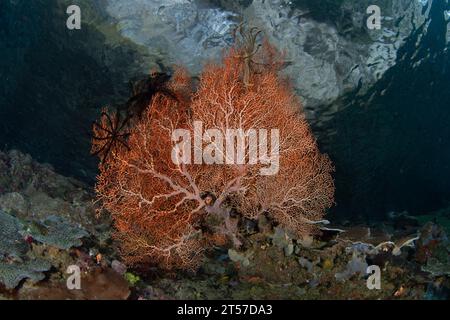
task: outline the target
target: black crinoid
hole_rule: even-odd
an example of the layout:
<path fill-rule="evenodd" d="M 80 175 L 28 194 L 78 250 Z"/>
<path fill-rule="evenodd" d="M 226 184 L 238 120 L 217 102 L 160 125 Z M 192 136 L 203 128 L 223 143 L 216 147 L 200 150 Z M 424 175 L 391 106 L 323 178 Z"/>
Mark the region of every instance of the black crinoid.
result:
<path fill-rule="evenodd" d="M 167 73 L 163 72 L 152 72 L 149 76 L 143 79 L 136 81 L 131 86 L 132 93 L 132 97 L 128 100 L 125 106 L 128 113 L 134 117 L 141 118 L 143 113 L 149 106 L 153 97 L 158 93 L 166 96 L 175 100 L 178 100 L 176 94 L 168 87 L 168 83 L 172 76 Z"/>
<path fill-rule="evenodd" d="M 102 165 L 104 164 L 111 152 L 120 148 L 130 149 L 127 143 L 128 138 L 130 135 L 130 128 L 129 126 L 132 115 L 128 113 L 124 115 L 121 114 L 120 110 L 115 110 L 117 112 L 109 113 L 107 109 L 103 109 L 99 122 L 95 121 L 93 123 L 92 148 L 91 154 L 100 157 Z"/>

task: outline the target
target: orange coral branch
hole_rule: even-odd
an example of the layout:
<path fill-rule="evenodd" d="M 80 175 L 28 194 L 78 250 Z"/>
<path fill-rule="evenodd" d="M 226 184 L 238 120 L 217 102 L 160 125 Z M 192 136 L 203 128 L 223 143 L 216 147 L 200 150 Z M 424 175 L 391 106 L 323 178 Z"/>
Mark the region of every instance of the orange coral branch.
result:
<path fill-rule="evenodd" d="M 236 221 L 229 216 L 232 207 L 248 218 L 255 219 L 262 214 L 268 214 L 281 225 L 300 236 L 315 231 L 315 222 L 323 218 L 326 210 L 333 204 L 334 186 L 331 174 L 333 167 L 328 157 L 320 153 L 311 131 L 301 112 L 301 105 L 287 81 L 280 78 L 275 67 L 276 50 L 266 44 L 259 54 L 262 60 L 267 62 L 258 73 L 251 73 L 242 78 L 243 66 L 233 48 L 220 65 L 210 63 L 203 71 L 197 91 L 192 94 L 188 76 L 185 71 L 179 69 L 168 86 L 180 99 L 175 100 L 158 93 L 141 118 L 130 131 L 126 149 L 117 145 L 100 170 L 95 190 L 105 209 L 110 212 L 115 222 L 117 239 L 121 242 L 122 255 L 128 264 L 152 263 L 165 268 L 195 269 L 199 266 L 207 246 L 216 241 L 223 243 L 226 238 L 237 247 L 241 245 Z M 182 129 L 195 139 L 200 122 L 205 130 L 189 152 L 190 159 L 194 153 L 194 162 L 173 161 L 173 151 L 178 142 L 172 138 L 173 130 Z M 226 137 L 230 129 L 238 129 L 247 134 L 242 141 L 244 161 L 236 164 L 239 149 L 226 150 L 218 147 L 235 147 L 239 140 L 222 141 L 218 136 Z M 221 223 L 211 229 L 213 233 L 208 241 L 202 231 L 202 224 L 206 217 L 216 217 Z M 204 152 L 215 149 L 214 158 L 218 162 L 206 163 L 195 158 L 195 152 Z M 279 158 L 279 166 L 273 175 L 263 175 L 264 170 L 276 164 L 272 156 Z M 267 136 L 270 145 L 254 147 L 252 140 Z M 270 140 L 275 128 L 278 139 Z M 100 147 L 94 139 L 93 151 Z M 244 82 L 251 81 L 252 86 L 246 86 Z"/>

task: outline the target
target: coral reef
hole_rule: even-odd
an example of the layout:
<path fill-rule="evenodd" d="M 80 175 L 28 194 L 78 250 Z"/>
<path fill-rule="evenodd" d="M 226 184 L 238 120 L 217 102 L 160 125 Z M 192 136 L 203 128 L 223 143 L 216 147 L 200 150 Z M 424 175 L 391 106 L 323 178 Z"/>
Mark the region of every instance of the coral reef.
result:
<path fill-rule="evenodd" d="M 51 265 L 48 261 L 40 259 L 33 259 L 33 260 L 18 262 L 9 263 L 0 261 L 0 283 L 4 284 L 7 289 L 14 289 L 23 279 L 28 278 L 33 281 L 38 281 L 43 280 L 46 276 L 42 273 L 51 269 Z"/>
<path fill-rule="evenodd" d="M 0 212 L 0 258 L 2 259 L 6 258 L 19 259 L 28 251 L 28 246 L 19 232 L 23 227 L 19 220 L 12 216 L 1 211 Z"/>
<path fill-rule="evenodd" d="M 37 282 L 45 278 L 44 272 L 49 271 L 52 266 L 57 268 L 58 273 L 64 274 L 68 265 L 78 263 L 69 254 L 71 249 L 84 245 L 82 239 L 88 240 L 100 249 L 109 239 L 109 229 L 104 227 L 110 225 L 107 221 L 95 218 L 95 211 L 90 194 L 86 186 L 75 180 L 56 174 L 50 166 L 37 163 L 28 155 L 13 150 L 6 153 L 0 152 L 0 283 L 7 289 L 13 289 L 22 284 L 23 280 Z"/>
<path fill-rule="evenodd" d="M 243 243 L 238 229 L 242 218 L 255 221 L 262 215 L 266 215 L 297 236 L 305 236 L 316 232 L 326 210 L 333 204 L 334 186 L 331 174 L 333 167 L 327 155 L 321 154 L 314 137 L 301 111 L 301 105 L 287 79 L 279 75 L 280 58 L 275 49 L 266 42 L 256 59 L 263 64 L 257 71 L 249 68 L 248 63 L 240 57 L 241 47 L 234 47 L 225 55 L 221 64 L 208 64 L 201 75 L 197 90 L 193 92 L 191 100 L 173 99 L 163 94 L 157 94 L 142 117 L 131 130 L 127 145 L 116 144 L 106 162 L 99 163 L 100 173 L 96 187 L 98 198 L 115 222 L 116 239 L 120 240 L 123 259 L 131 266 L 151 264 L 168 269 L 197 269 L 207 249 L 214 243 L 239 248 Z M 189 75 L 179 68 L 167 88 L 178 97 L 190 89 Z M 249 135 L 259 132 L 253 145 L 250 137 L 242 140 L 235 151 L 235 140 L 225 142 L 230 130 L 238 130 Z M 255 54 L 255 34 L 250 34 L 248 41 Z M 104 145 L 93 138 L 93 150 Z M 267 132 L 270 132 L 270 155 L 267 145 Z M 191 144 L 190 137 L 197 141 L 200 130 L 200 143 Z M 182 129 L 183 135 L 174 138 Z M 185 135 L 190 138 L 180 142 Z M 94 126 L 95 134 L 100 130 Z M 194 146 L 194 160 L 191 153 Z M 293 250 L 287 247 L 288 254 Z"/>
<path fill-rule="evenodd" d="M 243 245 L 240 249 L 217 245 L 205 254 L 198 271 L 194 273 L 178 272 L 176 276 L 153 268 L 127 268 L 118 258 L 117 247 L 109 238 L 102 221 L 91 220 L 96 227 L 80 226 L 76 221 L 88 221 L 87 217 L 74 217 L 70 220 L 64 215 L 45 214 L 33 215 L 18 202 L 4 201 L 0 213 L 0 240 L 0 299 L 280 299 L 446 299 L 450 298 L 449 261 L 449 240 L 444 228 L 427 220 L 434 219 L 422 216 L 417 219 L 406 214 L 391 214 L 383 223 L 354 225 L 318 225 L 318 233 L 310 237 L 298 237 L 280 225 L 276 226 L 263 214 L 255 223 L 239 223 L 239 230 L 243 235 Z M 76 233 L 84 229 L 87 234 L 78 248 L 60 249 L 46 241 L 54 230 L 57 234 L 60 223 Z M 60 197 L 69 193 L 74 182 L 61 176 L 54 181 L 55 174 L 49 169 L 47 184 L 51 183 L 59 193 L 41 199 L 52 198 L 61 204 L 69 199 Z M 379 265 L 381 272 L 381 290 L 369 290 L 366 285 L 365 265 Z M 67 267 L 71 265 L 78 265 L 82 272 L 82 290 L 67 290 Z M 27 187 L 8 189 L 0 195 L 3 200 L 7 193 L 11 199 L 22 199 L 28 202 Z M 39 176 L 43 166 L 30 159 L 28 168 L 22 172 L 21 177 Z M 40 241 L 24 231 L 28 230 L 47 233 Z M 88 196 L 77 205 L 82 207 L 90 205 L 92 199 Z M 13 152 L 15 159 L 29 159 L 26 155 Z M 14 184 L 25 186 L 31 181 L 26 178 Z M 102 241 L 89 230 L 104 233 Z M 69 242 L 78 246 L 80 238 L 75 236 Z M 11 160 L 6 153 L 0 153 L 0 158 Z M 443 221 L 448 211 L 444 210 L 439 221 Z M 80 186 L 79 193 L 89 193 Z M 41 191 L 46 189 L 36 184 Z M 103 244 L 106 238 L 109 244 Z"/>
<path fill-rule="evenodd" d="M 282 239 L 283 231 L 278 228 L 268 232 L 251 235 L 247 250 L 239 252 L 229 251 L 226 259 L 220 251 L 207 259 L 202 267 L 202 272 L 194 277 L 184 277 L 180 279 L 160 278 L 138 289 L 141 298 L 150 299 L 167 299 L 172 296 L 178 299 L 338 299 L 448 299 L 450 281 L 445 277 L 419 272 L 417 261 L 414 256 L 418 249 L 414 244 L 408 252 L 403 252 L 399 257 L 393 254 L 392 249 L 373 251 L 374 245 L 363 242 L 336 238 L 323 244 L 319 238 L 314 239 L 314 243 L 307 247 L 302 246 L 297 239 L 289 239 L 295 246 L 294 253 L 290 256 L 285 255 L 283 241 L 272 239 Z M 381 271 L 381 290 L 369 290 L 366 285 L 367 265 L 379 264 Z M 393 240 L 403 236 L 396 231 L 392 235 Z M 375 227 L 369 227 L 375 232 L 380 232 Z M 348 227 L 347 232 L 353 232 Z M 243 261 L 247 261 L 244 266 Z"/>
<path fill-rule="evenodd" d="M 421 229 L 420 236 L 417 245 L 417 251 L 415 256 L 418 261 L 424 263 L 422 270 L 429 273 L 434 277 L 450 275 L 450 242 L 446 233 L 443 228 L 435 224 L 429 222 Z"/>
<path fill-rule="evenodd" d="M 78 247 L 82 245 L 81 239 L 90 235 L 81 227 L 76 226 L 68 222 L 63 218 L 59 216 L 49 216 L 40 223 L 34 222 L 30 223 L 26 230 L 21 233 L 26 237 L 30 236 L 35 240 L 44 244 L 67 250 L 73 247 Z"/>
<path fill-rule="evenodd" d="M 0 152 L 0 210 L 13 215 L 19 219 L 33 221 L 41 223 L 51 216 L 57 216 L 74 225 L 84 229 L 99 239 L 109 239 L 109 221 L 103 216 L 101 220 L 96 217 L 96 207 L 92 200 L 94 194 L 87 185 L 75 179 L 57 174 L 50 165 L 36 162 L 28 155 L 15 150 L 11 150 L 7 152 Z"/>
<path fill-rule="evenodd" d="M 0 211 L 0 284 L 4 284 L 7 289 L 13 289 L 18 286 L 22 280 L 28 278 L 33 281 L 39 281 L 44 279 L 43 271 L 48 271 L 52 265 L 52 260 L 36 255 L 36 246 L 51 247 L 67 250 L 73 247 L 78 247 L 82 245 L 80 238 L 88 236 L 88 233 L 82 229 L 69 224 L 62 217 L 51 216 L 41 223 L 39 220 L 22 220 L 6 213 Z"/>

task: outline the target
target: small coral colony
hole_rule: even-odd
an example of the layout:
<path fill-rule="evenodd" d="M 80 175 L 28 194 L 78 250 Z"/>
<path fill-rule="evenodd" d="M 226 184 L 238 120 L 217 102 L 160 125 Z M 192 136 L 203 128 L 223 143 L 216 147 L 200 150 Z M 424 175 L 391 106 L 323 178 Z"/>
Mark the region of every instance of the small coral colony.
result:
<path fill-rule="evenodd" d="M 133 85 L 131 99 L 124 105 L 113 111 L 104 109 L 98 122 L 93 123 L 92 153 L 101 158 L 95 191 L 102 208 L 98 211 L 110 214 L 114 223 L 115 237 L 119 244 L 122 258 L 130 267 L 153 266 L 168 270 L 196 270 L 210 250 L 216 247 L 239 249 L 246 245 L 246 239 L 240 231 L 243 221 L 256 221 L 262 217 L 299 237 L 315 235 L 326 211 L 334 202 L 333 166 L 328 156 L 320 153 L 315 139 L 305 119 L 300 101 L 288 80 L 279 74 L 284 64 L 283 55 L 266 40 L 258 29 L 241 24 L 235 31 L 235 43 L 223 56 L 222 61 L 206 63 L 197 83 L 182 66 L 177 66 L 171 77 L 164 73 L 152 73 L 148 78 Z"/>

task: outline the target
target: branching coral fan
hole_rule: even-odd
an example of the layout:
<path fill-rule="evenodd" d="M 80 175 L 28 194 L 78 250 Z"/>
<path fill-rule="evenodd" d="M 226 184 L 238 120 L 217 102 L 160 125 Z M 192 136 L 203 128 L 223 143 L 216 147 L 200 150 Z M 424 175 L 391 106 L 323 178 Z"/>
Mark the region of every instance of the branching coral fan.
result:
<path fill-rule="evenodd" d="M 149 107 L 131 130 L 126 148 L 118 143 L 105 162 L 101 163 L 96 190 L 104 208 L 111 213 L 115 223 L 116 237 L 120 242 L 122 256 L 129 265 L 150 264 L 169 269 L 196 269 L 200 264 L 205 252 L 215 241 L 239 247 L 242 240 L 239 236 L 237 221 L 230 213 L 236 212 L 249 219 L 256 219 L 264 213 L 283 227 L 300 236 L 315 232 L 315 221 L 319 221 L 333 202 L 334 186 L 331 174 L 333 167 L 328 157 L 320 153 L 317 144 L 301 111 L 301 105 L 288 81 L 280 77 L 274 49 L 267 43 L 258 55 L 261 62 L 259 70 L 251 73 L 245 72 L 245 86 L 244 81 L 245 62 L 240 58 L 239 47 L 233 48 L 225 55 L 221 64 L 208 64 L 201 75 L 198 88 L 192 93 L 189 75 L 179 68 L 169 84 L 169 89 L 181 98 L 175 99 L 159 94 L 154 96 Z M 206 129 L 214 129 L 217 134 L 213 137 L 205 133 L 199 145 L 205 150 L 211 150 L 211 146 L 221 144 L 220 133 L 225 137 L 228 129 L 242 129 L 244 133 L 251 129 L 278 129 L 279 140 L 276 146 L 272 141 L 271 149 L 278 147 L 279 169 L 274 175 L 263 175 L 260 170 L 268 166 L 265 161 L 230 164 L 227 160 L 222 164 L 173 162 L 173 151 L 178 142 L 172 139 L 173 130 L 183 129 L 195 136 L 195 123 L 201 122 Z M 245 143 L 246 159 L 254 152 L 247 139 Z M 216 223 L 205 228 L 205 221 L 216 220 Z M 190 98 L 186 99 L 186 92 L 191 92 Z"/>

